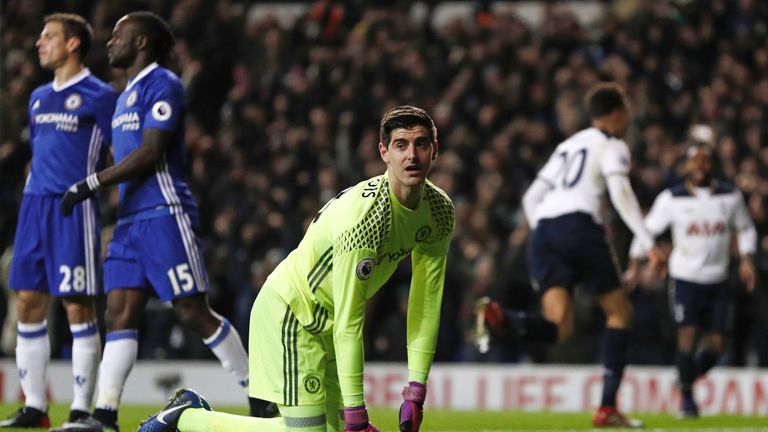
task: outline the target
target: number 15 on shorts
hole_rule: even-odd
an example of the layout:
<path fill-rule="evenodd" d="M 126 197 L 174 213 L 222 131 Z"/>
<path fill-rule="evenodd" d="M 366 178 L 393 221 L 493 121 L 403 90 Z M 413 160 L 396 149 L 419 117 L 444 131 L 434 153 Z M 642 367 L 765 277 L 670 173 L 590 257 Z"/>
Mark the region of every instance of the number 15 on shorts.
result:
<path fill-rule="evenodd" d="M 190 292 L 194 286 L 194 280 L 190 272 L 190 268 L 188 263 L 183 263 L 171 268 L 166 272 L 170 281 L 175 295 L 179 295 L 183 292 Z"/>

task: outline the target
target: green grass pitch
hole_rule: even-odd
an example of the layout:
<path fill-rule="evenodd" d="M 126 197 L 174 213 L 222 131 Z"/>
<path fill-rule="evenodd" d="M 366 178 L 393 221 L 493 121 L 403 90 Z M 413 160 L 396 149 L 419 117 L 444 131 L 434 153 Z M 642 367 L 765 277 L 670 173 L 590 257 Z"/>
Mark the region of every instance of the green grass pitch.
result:
<path fill-rule="evenodd" d="M 590 430 L 591 413 L 560 413 L 439 411 L 427 409 L 422 431 L 496 431 Z M 646 430 L 656 431 L 661 430 L 683 431 L 688 430 L 704 430 L 714 432 L 745 431 L 768 431 L 768 417 L 742 416 L 707 416 L 694 420 L 678 420 L 671 415 L 641 414 L 636 416 L 646 422 Z M 120 409 L 120 427 L 122 432 L 135 431 L 143 419 L 160 410 L 162 406 L 146 406 L 128 405 Z M 397 411 L 389 409 L 371 409 L 371 420 L 381 431 L 397 431 Z M 50 408 L 51 420 L 55 426 L 60 425 L 65 419 L 69 408 L 64 405 L 55 405 Z M 0 404 L 0 418 L 19 407 L 15 404 Z M 245 407 L 223 407 L 222 411 L 240 414 L 247 412 Z M 23 428 L 17 431 L 30 431 Z"/>

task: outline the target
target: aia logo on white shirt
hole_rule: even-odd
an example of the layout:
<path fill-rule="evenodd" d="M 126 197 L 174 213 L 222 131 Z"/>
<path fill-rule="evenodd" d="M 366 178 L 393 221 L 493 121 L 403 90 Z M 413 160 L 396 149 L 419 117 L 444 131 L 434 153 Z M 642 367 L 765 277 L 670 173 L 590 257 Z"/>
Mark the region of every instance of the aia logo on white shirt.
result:
<path fill-rule="evenodd" d="M 725 223 L 721 222 L 712 223 L 707 221 L 699 222 L 694 222 L 690 222 L 686 230 L 686 234 L 692 237 L 703 236 L 707 237 L 723 235 L 726 231 L 726 227 Z"/>

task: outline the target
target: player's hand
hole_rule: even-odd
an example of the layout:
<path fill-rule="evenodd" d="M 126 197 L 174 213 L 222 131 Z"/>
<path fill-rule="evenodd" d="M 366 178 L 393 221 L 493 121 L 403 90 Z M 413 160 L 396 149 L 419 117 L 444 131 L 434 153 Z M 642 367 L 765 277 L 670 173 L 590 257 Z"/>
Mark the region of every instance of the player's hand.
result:
<path fill-rule="evenodd" d="M 654 246 L 647 254 L 648 260 L 648 266 L 651 272 L 658 277 L 662 278 L 666 277 L 667 263 L 667 257 L 665 253 L 658 246 Z"/>
<path fill-rule="evenodd" d="M 639 283 L 640 278 L 641 268 L 639 260 L 635 259 L 631 259 L 627 268 L 624 274 L 624 278 L 627 288 L 631 291 L 635 290 Z"/>
<path fill-rule="evenodd" d="M 350 407 L 344 408 L 345 431 L 377 432 L 379 432 L 379 430 L 369 422 L 367 410 L 364 404 L 357 407 Z"/>
<path fill-rule="evenodd" d="M 410 381 L 408 386 L 404 387 L 402 394 L 405 401 L 401 405 L 399 413 L 399 430 L 402 432 L 418 432 L 423 419 L 423 405 L 426 395 L 426 385 L 414 381 Z"/>
<path fill-rule="evenodd" d="M 742 281 L 745 284 L 748 291 L 751 292 L 754 290 L 756 283 L 756 276 L 753 263 L 751 257 L 747 256 L 742 256 L 739 267 L 739 274 Z"/>
<path fill-rule="evenodd" d="M 75 205 L 93 196 L 99 188 L 100 184 L 96 173 L 93 173 L 81 181 L 71 186 L 63 196 L 61 204 L 62 213 L 66 216 L 71 215 Z"/>

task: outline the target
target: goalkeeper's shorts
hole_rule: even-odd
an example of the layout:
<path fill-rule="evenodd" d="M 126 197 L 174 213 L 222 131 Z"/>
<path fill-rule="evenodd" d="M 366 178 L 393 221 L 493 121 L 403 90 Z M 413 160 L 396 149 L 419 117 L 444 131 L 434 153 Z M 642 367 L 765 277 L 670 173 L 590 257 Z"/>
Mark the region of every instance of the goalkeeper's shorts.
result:
<path fill-rule="evenodd" d="M 326 394 L 330 403 L 337 403 L 341 400 L 332 335 L 331 331 L 323 335 L 311 334 L 299 323 L 284 300 L 267 283 L 262 289 L 256 299 L 252 308 L 250 319 L 249 352 L 249 396 L 289 406 L 326 405 Z M 328 406 L 329 412 L 334 412 L 339 408 Z"/>

